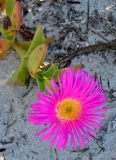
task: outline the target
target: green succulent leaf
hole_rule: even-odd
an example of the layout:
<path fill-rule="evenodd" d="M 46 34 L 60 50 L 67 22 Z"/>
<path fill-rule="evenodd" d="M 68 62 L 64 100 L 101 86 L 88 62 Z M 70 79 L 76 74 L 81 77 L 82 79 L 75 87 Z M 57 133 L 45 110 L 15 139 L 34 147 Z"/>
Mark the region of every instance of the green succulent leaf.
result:
<path fill-rule="evenodd" d="M 53 89 L 53 87 L 50 81 L 50 79 L 45 78 L 44 81 L 44 86 L 48 86 L 52 91 Z"/>
<path fill-rule="evenodd" d="M 20 64 L 17 69 L 10 78 L 7 83 L 8 84 L 12 86 L 16 86 L 19 85 L 20 86 L 25 84 L 27 79 L 29 78 L 29 75 L 28 70 L 26 65 L 25 60 L 22 60 Z"/>
<path fill-rule="evenodd" d="M 13 31 L 12 27 L 11 27 L 8 29 L 7 30 L 2 27 L 1 28 L 1 32 L 6 39 L 14 41 L 16 36 L 16 33 L 14 32 Z"/>
<path fill-rule="evenodd" d="M 16 0 L 5 0 L 5 7 L 7 16 L 9 16 L 10 17 L 12 13 Z"/>
<path fill-rule="evenodd" d="M 14 45 L 13 46 L 16 51 L 20 57 L 20 58 L 24 58 L 24 56 L 25 56 L 28 49 L 31 43 L 32 42 L 25 41 L 23 42 L 14 42 Z"/>
<path fill-rule="evenodd" d="M 38 89 L 43 92 L 45 91 L 45 87 L 44 80 L 39 80 L 37 77 L 36 81 Z"/>
<path fill-rule="evenodd" d="M 45 43 L 44 42 L 45 39 L 43 31 L 42 26 L 43 25 L 39 24 L 36 31 L 33 39 L 31 44 L 30 45 L 30 46 L 26 54 L 26 56 L 27 60 L 29 56 L 34 49 L 38 46 Z"/>
<path fill-rule="evenodd" d="M 53 76 L 55 81 L 57 82 L 59 74 L 60 74 L 60 68 L 59 70 L 58 65 L 55 65 L 55 69 L 54 74 Z"/>
<path fill-rule="evenodd" d="M 31 43 L 31 41 L 18 41 L 20 42 L 15 42 L 16 45 L 21 47 L 22 48 L 27 51 Z"/>
<path fill-rule="evenodd" d="M 50 87 L 51 90 L 53 90 L 53 87 L 50 81 L 50 80 L 52 76 L 55 80 L 56 82 L 57 80 L 57 78 L 60 72 L 60 70 L 56 67 L 57 66 L 53 64 L 48 68 L 49 69 L 45 71 L 40 69 L 39 70 L 36 75 L 36 79 L 37 85 L 40 90 L 45 92 L 46 90 L 45 85 L 46 87 L 46 85 Z"/>
<path fill-rule="evenodd" d="M 35 48 L 30 55 L 28 61 L 28 67 L 30 75 L 34 78 L 35 78 L 36 74 L 37 73 L 42 62 L 44 58 L 47 51 L 47 48 L 48 46 L 44 44 L 42 45 L 40 45 Z"/>
<path fill-rule="evenodd" d="M 53 63 L 48 69 L 49 70 L 44 71 L 40 70 L 40 74 L 44 77 L 51 78 L 51 76 L 53 76 L 55 72 L 55 67 Z M 39 72 L 38 73 L 39 75 Z"/>
<path fill-rule="evenodd" d="M 53 87 L 50 81 L 51 80 L 45 77 L 40 78 L 38 77 L 40 76 L 36 77 L 36 82 L 39 90 L 42 90 L 40 91 L 45 92 L 46 91 L 46 87 L 44 86 L 49 86 L 50 89 L 53 90 Z"/>

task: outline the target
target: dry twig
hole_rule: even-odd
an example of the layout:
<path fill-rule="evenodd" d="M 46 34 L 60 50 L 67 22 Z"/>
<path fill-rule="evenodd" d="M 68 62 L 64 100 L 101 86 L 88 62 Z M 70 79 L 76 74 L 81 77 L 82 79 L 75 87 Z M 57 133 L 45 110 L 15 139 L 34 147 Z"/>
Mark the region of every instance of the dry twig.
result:
<path fill-rule="evenodd" d="M 81 55 L 82 54 L 92 53 L 93 52 L 100 51 L 115 50 L 116 50 L 116 43 L 114 40 L 113 42 L 105 43 L 101 43 L 88 46 L 80 48 L 77 48 L 77 50 L 73 51 L 69 54 L 65 54 L 61 57 L 60 58 L 55 60 L 54 62 L 56 63 L 60 63 L 61 64 L 66 62 L 72 59 L 77 56 Z"/>

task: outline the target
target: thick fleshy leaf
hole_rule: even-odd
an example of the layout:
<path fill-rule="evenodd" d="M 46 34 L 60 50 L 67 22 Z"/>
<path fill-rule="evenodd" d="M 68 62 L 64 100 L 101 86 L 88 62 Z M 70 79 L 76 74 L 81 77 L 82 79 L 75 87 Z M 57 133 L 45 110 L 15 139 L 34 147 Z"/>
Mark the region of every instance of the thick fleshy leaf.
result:
<path fill-rule="evenodd" d="M 42 44 L 44 44 L 45 39 L 43 31 L 42 26 L 43 25 L 39 24 L 35 33 L 34 37 L 30 46 L 26 54 L 27 60 L 29 56 L 34 49 L 38 46 Z"/>
<path fill-rule="evenodd" d="M 47 48 L 48 46 L 44 44 L 43 45 L 39 45 L 39 46 L 35 48 L 29 57 L 28 62 L 28 67 L 30 75 L 34 78 L 37 72 L 38 71 L 41 64 L 44 58 L 47 51 Z"/>
<path fill-rule="evenodd" d="M 22 61 L 15 72 L 13 74 L 10 78 L 7 83 L 8 85 L 15 86 L 19 85 L 20 86 L 25 84 L 27 79 L 29 78 L 29 75 L 28 70 L 26 65 L 25 60 L 22 60 Z"/>
<path fill-rule="evenodd" d="M 32 42 L 27 41 L 23 41 L 25 42 L 15 42 L 13 46 L 16 51 L 20 57 L 21 58 L 23 58 L 25 56 L 28 49 L 31 43 Z"/>
<path fill-rule="evenodd" d="M 16 34 L 16 32 L 12 30 L 14 29 L 11 27 L 8 29 L 7 30 L 2 27 L 1 30 L 1 32 L 6 39 L 14 41 L 12 40 L 15 40 Z"/>
<path fill-rule="evenodd" d="M 16 0 L 5 0 L 5 7 L 7 16 L 11 17 L 10 16 L 12 15 L 12 13 Z"/>
<path fill-rule="evenodd" d="M 4 10 L 5 4 L 5 0 L 0 0 L 0 12 Z"/>
<path fill-rule="evenodd" d="M 60 69 L 59 69 L 57 64 L 53 64 L 53 62 L 47 70 L 44 70 L 45 67 L 44 66 L 43 64 L 42 67 L 40 66 L 40 67 L 36 75 L 39 79 L 40 77 L 44 77 L 50 80 L 50 81 L 51 77 L 54 77 L 54 80 L 57 81 L 57 78 L 60 72 Z M 44 63 L 43 63 L 44 64 Z"/>
<path fill-rule="evenodd" d="M 47 86 L 45 85 L 49 86 L 50 89 L 53 90 L 53 87 L 50 81 L 51 80 L 45 77 L 41 77 L 37 76 L 36 78 L 36 82 L 39 90 L 41 90 L 43 92 L 47 91 L 46 90 L 45 86 Z"/>
<path fill-rule="evenodd" d="M 15 3 L 11 17 L 11 19 L 12 25 L 15 30 L 19 30 L 22 23 L 22 6 L 21 2 L 17 1 L 15 2 L 17 3 Z"/>
<path fill-rule="evenodd" d="M 28 49 L 31 43 L 31 41 L 18 41 L 20 42 L 15 42 L 16 45 L 19 46 L 25 50 L 29 50 Z"/>
<path fill-rule="evenodd" d="M 53 63 L 48 69 L 49 70 L 43 71 L 45 70 L 39 70 L 38 73 L 39 75 L 40 73 L 42 77 L 52 78 L 50 77 L 53 76 L 55 71 L 55 67 Z"/>
<path fill-rule="evenodd" d="M 0 42 L 0 59 L 4 58 L 9 52 L 11 48 L 12 44 L 12 41 L 1 39 Z"/>
<path fill-rule="evenodd" d="M 42 68 L 40 69 L 39 70 L 36 75 L 36 80 L 38 88 L 42 91 L 46 91 L 46 86 L 45 88 L 46 85 L 49 86 L 50 89 L 53 90 L 53 87 L 50 80 L 52 76 L 53 78 L 54 76 L 54 80 L 57 81 L 57 78 L 60 72 L 60 71 L 57 66 L 58 65 L 51 64 L 51 66 L 46 70 L 42 70 Z"/>
<path fill-rule="evenodd" d="M 59 66 L 54 64 L 55 68 L 54 75 L 53 76 L 55 81 L 57 82 L 59 74 L 60 74 L 60 69 L 57 67 Z"/>
<path fill-rule="evenodd" d="M 12 86 L 17 86 L 17 85 L 21 86 L 19 85 L 24 85 L 29 77 L 29 73 L 27 67 L 25 59 L 25 55 L 27 50 L 29 47 L 31 42 L 15 42 L 13 45 L 13 46 L 17 52 L 21 59 L 21 62 L 17 69 L 14 73 L 10 78 L 7 83 Z"/>
<path fill-rule="evenodd" d="M 36 78 L 36 81 L 38 89 L 43 92 L 45 91 L 45 87 L 44 80 L 39 80 L 41 79 Z"/>

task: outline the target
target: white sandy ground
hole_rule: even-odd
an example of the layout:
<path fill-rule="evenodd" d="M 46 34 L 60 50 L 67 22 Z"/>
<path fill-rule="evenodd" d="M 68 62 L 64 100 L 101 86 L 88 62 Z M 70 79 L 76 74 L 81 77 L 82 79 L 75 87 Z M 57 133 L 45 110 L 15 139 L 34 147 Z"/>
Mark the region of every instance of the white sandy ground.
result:
<path fill-rule="evenodd" d="M 66 151 L 58 151 L 56 156 L 54 149 L 48 147 L 46 142 L 38 143 L 38 138 L 33 136 L 41 127 L 36 127 L 26 122 L 27 115 L 28 111 L 28 104 L 35 102 L 36 95 L 32 89 L 25 97 L 24 95 L 27 90 L 25 87 L 19 87 L 13 88 L 6 85 L 6 82 L 11 73 L 15 69 L 19 62 L 18 56 L 13 52 L 0 62 L 0 149 L 4 148 L 7 149 L 3 152 L 5 156 L 6 160 L 116 160 L 116 52 L 114 51 L 108 51 L 110 52 L 92 53 L 88 55 L 82 55 L 77 58 L 72 59 L 72 65 L 83 63 L 85 65 L 85 69 L 92 72 L 96 71 L 98 78 L 102 85 L 109 99 L 109 103 L 108 104 L 109 110 L 106 116 L 103 127 L 98 134 L 100 140 L 93 139 L 93 144 L 86 146 L 89 148 L 84 153 L 77 149 L 77 152 L 71 152 L 69 147 Z M 73 16 L 74 10 L 79 11 L 84 11 L 81 17 L 80 16 L 81 21 L 86 20 L 85 15 L 86 9 L 86 5 L 87 1 L 83 0 L 81 5 L 70 5 L 65 2 L 67 1 L 59 1 L 62 3 L 57 2 L 53 5 L 50 6 L 51 1 L 43 2 L 41 6 L 37 8 L 37 4 L 28 0 L 25 2 L 29 2 L 25 6 L 29 7 L 34 8 L 35 15 L 37 19 L 43 23 L 46 33 L 51 34 L 59 34 L 61 29 L 72 23 L 76 24 L 76 17 Z M 58 49 L 56 45 L 51 46 L 50 51 L 52 51 L 52 55 L 61 51 L 64 51 L 71 45 L 72 48 L 79 45 L 87 45 L 92 44 L 99 41 L 105 41 L 97 35 L 94 35 L 90 30 L 87 36 L 87 41 L 82 43 L 78 43 L 73 46 L 72 44 L 78 41 L 77 36 L 74 32 L 70 32 L 65 38 L 62 42 L 63 48 Z M 100 13 L 104 17 L 111 13 L 115 16 L 116 11 L 116 7 L 113 8 L 112 11 L 106 10 L 106 7 L 116 4 L 114 0 L 91 0 L 90 7 L 91 14 L 96 8 Z M 97 31 L 103 34 L 104 29 L 106 32 L 107 27 L 116 28 L 114 23 L 107 22 L 107 18 L 105 24 L 101 23 L 93 28 Z M 25 20 L 30 27 L 35 28 L 35 23 L 30 21 L 30 16 L 34 13 L 30 13 L 25 16 Z M 111 34 L 104 33 L 104 35 L 108 40 L 112 40 L 116 38 L 115 34 Z M 55 25 L 55 21 L 58 21 L 58 18 L 56 18 L 55 14 L 58 15 L 58 12 L 62 21 Z M 71 16 L 71 9 L 73 9 L 73 13 Z M 38 12 L 35 10 L 39 10 Z M 103 150 L 101 150 L 103 146 Z"/>

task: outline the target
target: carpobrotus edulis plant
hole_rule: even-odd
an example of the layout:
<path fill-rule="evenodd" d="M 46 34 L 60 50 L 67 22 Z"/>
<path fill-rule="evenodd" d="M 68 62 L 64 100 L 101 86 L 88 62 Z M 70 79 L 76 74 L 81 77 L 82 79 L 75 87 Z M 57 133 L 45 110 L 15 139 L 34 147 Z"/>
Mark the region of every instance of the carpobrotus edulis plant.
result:
<path fill-rule="evenodd" d="M 106 97 L 101 86 L 96 78 L 89 73 L 90 72 L 85 71 L 81 68 L 76 71 L 72 68 L 67 68 L 59 75 L 57 84 L 52 77 L 51 82 L 53 88 L 51 90 L 47 85 L 46 87 L 47 93 L 44 93 L 38 90 L 37 91 L 38 96 L 36 104 L 31 104 L 30 107 L 33 110 L 29 113 L 28 122 L 38 125 L 42 125 L 47 124 L 44 129 L 43 129 L 37 133 L 36 132 L 36 136 L 40 136 L 40 140 L 47 140 L 50 146 L 54 145 L 58 149 L 65 149 L 70 142 L 71 147 L 75 150 L 78 146 L 81 148 L 85 147 L 88 142 L 92 143 L 91 135 L 96 138 L 96 130 L 99 130 L 102 125 L 102 122 L 105 117 L 105 113 L 107 109 L 105 105 L 107 102 Z"/>

